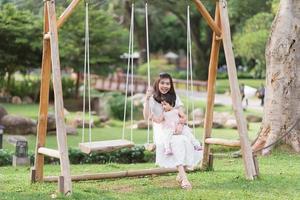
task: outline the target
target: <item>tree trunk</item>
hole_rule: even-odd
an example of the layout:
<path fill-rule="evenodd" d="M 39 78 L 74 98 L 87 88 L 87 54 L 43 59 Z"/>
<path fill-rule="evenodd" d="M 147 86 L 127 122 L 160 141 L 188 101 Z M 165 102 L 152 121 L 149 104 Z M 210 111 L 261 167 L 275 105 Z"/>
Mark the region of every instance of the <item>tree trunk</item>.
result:
<path fill-rule="evenodd" d="M 253 146 L 254 152 L 275 142 L 286 133 L 286 131 L 296 123 L 300 116 L 300 1 L 292 0 L 281 0 L 279 10 L 274 20 L 269 40 L 268 41 L 266 49 L 266 63 L 267 67 L 266 78 L 266 95 L 263 120 L 261 131 Z M 292 131 L 283 138 L 283 142 L 291 146 L 296 152 L 300 152 L 300 125 L 294 127 Z M 263 155 L 270 153 L 273 146 L 261 150 Z"/>

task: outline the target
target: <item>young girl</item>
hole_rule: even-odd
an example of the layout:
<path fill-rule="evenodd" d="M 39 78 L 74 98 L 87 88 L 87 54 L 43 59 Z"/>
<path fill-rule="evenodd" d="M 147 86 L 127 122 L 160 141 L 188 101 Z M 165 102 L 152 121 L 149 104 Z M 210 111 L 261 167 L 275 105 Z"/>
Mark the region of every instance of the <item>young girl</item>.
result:
<path fill-rule="evenodd" d="M 178 109 L 174 108 L 176 99 L 171 95 L 167 94 L 163 94 L 161 100 L 161 104 L 163 108 L 163 112 L 161 116 L 157 117 L 152 116 L 152 120 L 157 123 L 162 123 L 163 126 L 166 139 L 164 141 L 165 154 L 168 155 L 173 155 L 170 142 L 171 140 L 172 135 L 182 134 L 186 135 L 192 144 L 195 150 L 199 151 L 203 149 L 202 148 L 198 140 L 196 140 L 196 139 L 192 133 L 191 129 L 187 126 L 181 126 L 181 121 L 186 121 L 186 117 L 184 113 Z M 182 130 L 185 129 L 184 131 Z"/>

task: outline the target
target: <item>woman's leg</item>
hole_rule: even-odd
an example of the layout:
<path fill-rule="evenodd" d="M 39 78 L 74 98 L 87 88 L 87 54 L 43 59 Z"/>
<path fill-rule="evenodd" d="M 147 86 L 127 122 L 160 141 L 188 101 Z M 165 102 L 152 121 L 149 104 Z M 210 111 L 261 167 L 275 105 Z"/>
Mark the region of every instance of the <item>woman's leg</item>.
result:
<path fill-rule="evenodd" d="M 176 179 L 178 180 L 178 177 L 182 178 L 181 179 L 181 187 L 184 189 L 191 189 L 192 187 L 189 181 L 188 180 L 185 167 L 183 165 L 179 165 L 178 167 L 177 165 L 178 174 Z"/>

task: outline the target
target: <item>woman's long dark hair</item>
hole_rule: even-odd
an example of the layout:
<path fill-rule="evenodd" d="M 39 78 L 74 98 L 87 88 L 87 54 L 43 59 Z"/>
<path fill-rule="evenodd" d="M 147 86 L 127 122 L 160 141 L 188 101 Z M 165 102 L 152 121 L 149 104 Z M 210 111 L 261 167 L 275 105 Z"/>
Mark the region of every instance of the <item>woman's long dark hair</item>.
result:
<path fill-rule="evenodd" d="M 170 85 L 171 85 L 170 89 L 167 94 L 172 95 L 175 99 L 176 101 L 176 95 L 174 87 L 172 78 L 170 74 L 163 72 L 159 74 L 159 78 L 154 82 L 153 87 L 154 91 L 153 94 L 153 98 L 159 103 L 161 103 L 162 99 L 161 97 L 162 95 L 159 90 L 159 84 L 162 79 L 169 79 L 170 81 Z"/>

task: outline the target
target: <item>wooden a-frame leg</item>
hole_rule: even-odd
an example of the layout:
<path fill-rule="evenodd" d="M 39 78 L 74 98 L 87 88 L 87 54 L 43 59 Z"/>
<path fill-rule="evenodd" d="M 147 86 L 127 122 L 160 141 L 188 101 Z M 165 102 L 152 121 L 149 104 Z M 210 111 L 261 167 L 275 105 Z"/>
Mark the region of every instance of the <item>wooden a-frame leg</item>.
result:
<path fill-rule="evenodd" d="M 221 40 L 218 40 L 216 36 L 216 35 L 215 31 L 213 34 L 212 45 L 209 68 L 208 84 L 207 91 L 207 100 L 205 116 L 204 125 L 203 146 L 204 144 L 203 153 L 203 159 L 201 165 L 201 169 L 205 170 L 209 169 L 209 157 L 210 151 L 209 146 L 210 145 L 205 143 L 205 139 L 211 137 L 212 126 L 213 122 L 213 113 L 215 94 L 215 85 L 217 73 L 218 60 L 219 56 L 219 52 Z M 218 26 L 219 26 L 220 22 L 220 15 L 219 8 L 218 4 L 217 4 L 215 12 L 215 21 Z"/>
<path fill-rule="evenodd" d="M 61 176 L 63 176 L 63 186 L 64 194 L 67 195 L 72 193 L 72 185 L 70 173 L 70 165 L 68 153 L 67 138 L 65 125 L 64 118 L 64 111 L 63 98 L 61 78 L 60 62 L 59 57 L 58 36 L 56 16 L 55 5 L 55 1 L 51 0 L 46 2 L 49 19 L 50 44 L 51 48 L 51 58 L 53 78 L 54 98 L 55 109 L 56 129 L 57 140 L 60 157 Z"/>
<path fill-rule="evenodd" d="M 39 182 L 43 181 L 44 155 L 38 153 L 38 147 L 45 147 L 45 142 L 47 127 L 48 106 L 49 102 L 49 92 L 51 73 L 51 58 L 50 45 L 50 41 L 44 38 L 43 43 L 43 54 L 41 72 L 40 98 L 39 111 L 37 130 L 37 136 L 35 152 L 35 164 L 32 170 L 32 182 L 38 181 Z M 44 6 L 44 35 L 49 31 L 48 20 L 48 13 L 46 7 L 46 3 Z"/>
<path fill-rule="evenodd" d="M 246 120 L 243 114 L 240 91 L 237 77 L 236 66 L 232 46 L 230 28 L 227 7 L 227 0 L 221 0 L 219 3 L 221 20 L 222 32 L 223 45 L 225 53 L 226 60 L 231 92 L 232 101 L 234 113 L 237 121 L 238 130 L 240 138 L 241 147 L 245 170 L 247 179 L 252 180 L 255 178 L 256 174 L 252 152 L 249 139 L 248 137 Z"/>

